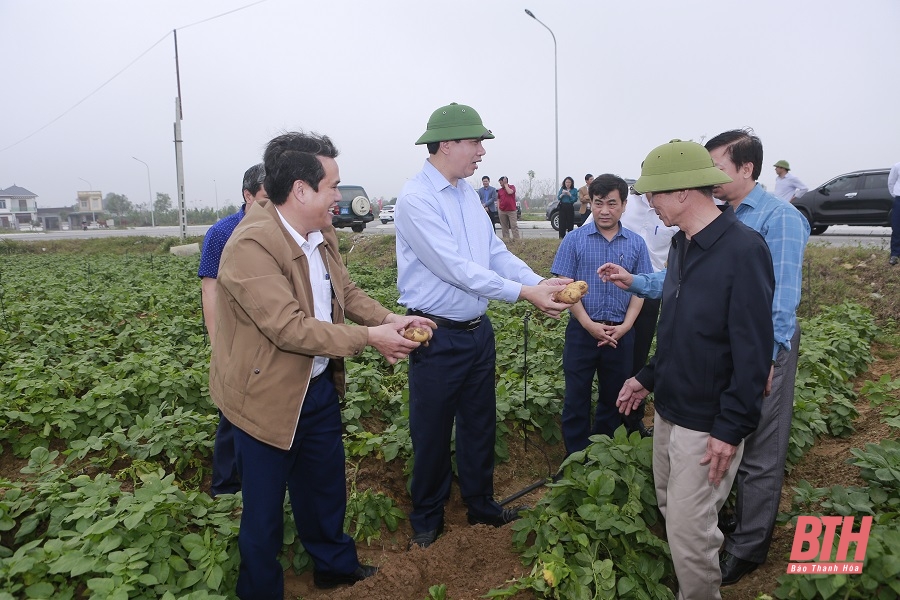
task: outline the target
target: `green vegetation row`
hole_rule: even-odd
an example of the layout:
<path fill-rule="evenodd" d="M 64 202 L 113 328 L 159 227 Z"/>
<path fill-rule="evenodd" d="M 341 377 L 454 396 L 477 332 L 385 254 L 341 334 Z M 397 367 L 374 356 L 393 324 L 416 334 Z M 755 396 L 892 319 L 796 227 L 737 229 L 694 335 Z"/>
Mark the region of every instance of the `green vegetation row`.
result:
<path fill-rule="evenodd" d="M 210 499 L 201 487 L 208 476 L 217 415 L 207 393 L 209 348 L 201 318 L 197 258 L 175 258 L 165 252 L 178 239 L 126 238 L 63 244 L 47 251 L 29 244 L 0 243 L 0 452 L 23 459 L 24 469 L 0 479 L 0 598 L 229 598 L 236 575 L 240 495 Z M 655 513 L 648 443 L 619 435 L 598 441 L 576 462 L 571 461 L 534 511 L 516 525 L 516 541 L 535 572 L 515 585 L 552 597 L 641 597 L 639 589 L 664 598 L 673 581 L 666 546 L 654 534 Z M 357 541 L 369 543 L 398 528 L 404 517 L 386 483 L 364 479 L 365 464 L 395 462 L 406 476 L 411 466 L 405 362 L 390 366 L 371 350 L 348 364 L 350 386 L 343 407 L 350 478 L 347 527 Z M 565 323 L 545 318 L 526 306 L 492 303 L 489 313 L 496 329 L 498 356 L 498 460 L 524 435 L 557 445 L 564 384 L 559 374 Z M 850 303 L 805 319 L 797 397 L 801 400 L 791 439 L 791 461 L 796 462 L 819 435 L 849 433 L 856 399 L 848 382 L 870 361 L 869 347 L 877 330 L 869 311 Z M 342 249 L 354 279 L 382 303 L 397 310 L 392 239 L 381 238 L 362 244 L 342 235 Z M 312 566 L 296 535 L 286 503 L 283 565 L 302 571 Z M 547 272 L 557 241 L 537 240 L 512 247 L 540 272 Z M 891 380 L 869 386 L 887 407 L 896 405 Z M 591 596 L 570 595 L 568 586 L 583 587 Z M 524 341 L 528 329 L 527 371 Z"/>

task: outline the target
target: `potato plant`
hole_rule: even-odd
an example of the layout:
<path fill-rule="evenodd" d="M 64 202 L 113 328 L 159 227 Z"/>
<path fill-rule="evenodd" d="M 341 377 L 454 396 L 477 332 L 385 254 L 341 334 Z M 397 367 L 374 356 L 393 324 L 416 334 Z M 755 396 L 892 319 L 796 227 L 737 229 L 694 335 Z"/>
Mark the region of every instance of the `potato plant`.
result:
<path fill-rule="evenodd" d="M 211 499 L 200 486 L 208 472 L 217 416 L 208 391 L 209 350 L 201 315 L 197 261 L 164 254 L 23 254 L 0 256 L 0 450 L 28 463 L 20 473 L 0 481 L 0 598 L 231 598 L 237 570 L 240 495 Z M 516 525 L 516 540 L 536 571 L 514 586 L 527 587 L 549 597 L 581 598 L 587 589 L 597 596 L 666 597 L 672 582 L 667 549 L 652 531 L 655 513 L 646 440 L 618 435 L 598 441 L 576 462 L 570 460 L 540 504 Z M 525 435 L 554 445 L 560 441 L 559 419 L 564 389 L 561 361 L 567 315 L 556 321 L 542 316 L 527 304 L 490 303 L 497 348 L 497 458 L 506 459 L 510 444 Z M 850 378 L 865 368 L 874 328 L 871 317 L 857 306 L 845 305 L 805 323 L 790 459 L 794 464 L 820 435 L 848 433 L 855 415 Z M 348 389 L 342 404 L 347 456 L 351 463 L 400 460 L 408 475 L 413 460 L 408 428 L 407 362 L 390 365 L 371 349 L 347 363 Z M 353 485 L 346 524 L 358 541 L 373 541 L 403 521 L 395 499 L 377 488 L 356 489 Z M 363 262 L 349 264 L 353 279 L 376 299 L 397 311 L 396 268 L 372 269 Z M 301 572 L 312 566 L 298 539 L 286 500 L 282 564 Z M 879 461 L 889 457 L 866 450 L 867 470 L 884 474 Z M 874 507 L 891 483 L 887 482 L 863 503 Z M 885 401 L 885 418 L 898 420 L 897 412 Z"/>

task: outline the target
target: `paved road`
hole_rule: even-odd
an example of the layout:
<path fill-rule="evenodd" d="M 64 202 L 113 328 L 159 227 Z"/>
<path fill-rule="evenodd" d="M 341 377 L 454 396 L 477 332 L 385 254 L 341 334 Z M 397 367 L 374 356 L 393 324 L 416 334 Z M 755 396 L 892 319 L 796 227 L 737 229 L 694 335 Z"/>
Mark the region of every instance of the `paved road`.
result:
<path fill-rule="evenodd" d="M 859 245 L 887 250 L 890 243 L 891 228 L 884 227 L 831 226 L 825 234 L 810 237 L 810 243 L 835 246 L 855 246 Z M 557 238 L 559 233 L 552 229 L 548 221 L 520 221 L 518 226 L 524 238 Z M 377 221 L 368 225 L 365 234 L 383 234 L 394 235 L 396 227 L 391 223 L 384 225 Z M 498 227 L 497 231 L 498 235 L 500 231 Z"/>
<path fill-rule="evenodd" d="M 125 229 L 95 230 L 84 231 L 80 230 L 0 234 L 0 239 L 34 241 L 56 239 L 81 239 L 123 236 L 142 236 L 173 237 L 181 234 L 178 226 L 160 226 L 154 228 L 146 227 Z M 825 234 L 811 237 L 810 243 L 835 246 L 862 246 L 885 250 L 889 248 L 891 229 L 886 227 L 831 226 Z M 521 221 L 518 226 L 524 238 L 556 238 L 559 234 L 552 229 L 548 221 Z M 378 220 L 368 225 L 364 235 L 395 235 L 394 223 L 383 225 Z M 188 236 L 203 236 L 210 225 L 187 226 Z M 341 229 L 344 231 L 349 233 L 349 229 Z"/>

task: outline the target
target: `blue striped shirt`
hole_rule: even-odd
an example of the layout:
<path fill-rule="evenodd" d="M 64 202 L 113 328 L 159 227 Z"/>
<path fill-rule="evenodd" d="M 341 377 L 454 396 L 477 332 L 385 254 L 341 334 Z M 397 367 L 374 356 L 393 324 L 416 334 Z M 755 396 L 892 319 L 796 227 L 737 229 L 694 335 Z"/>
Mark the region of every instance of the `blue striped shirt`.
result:
<path fill-rule="evenodd" d="M 588 293 L 581 301 L 589 317 L 595 321 L 605 320 L 619 322 L 624 320 L 632 294 L 622 290 L 609 281 L 605 283 L 596 275 L 597 268 L 607 262 L 616 263 L 632 273 L 648 273 L 653 271 L 646 243 L 640 235 L 620 225 L 619 231 L 610 242 L 598 231 L 594 218 L 589 218 L 583 226 L 569 233 L 563 238 L 550 271 L 559 276 L 588 282 Z"/>
<path fill-rule="evenodd" d="M 802 278 L 802 262 L 810 231 L 809 223 L 796 208 L 767 192 L 758 183 L 748 196 L 739 204 L 735 213 L 740 221 L 760 233 L 766 241 L 772 256 L 776 283 L 773 300 L 772 310 L 775 341 L 772 356 L 774 361 L 780 349 L 790 350 L 790 341 L 797 326 L 796 311 L 800 301 Z M 665 271 L 656 274 L 636 276 L 629 290 L 643 297 L 659 298 L 661 294 Z"/>
<path fill-rule="evenodd" d="M 459 179 L 455 188 L 427 159 L 423 169 L 405 184 L 397 200 L 395 212 L 399 305 L 449 319 L 461 321 L 473 319 L 486 313 L 488 300 L 517 301 L 523 285 L 536 285 L 543 279 L 523 261 L 511 253 L 494 233 L 493 226 L 475 191 L 467 181 Z"/>

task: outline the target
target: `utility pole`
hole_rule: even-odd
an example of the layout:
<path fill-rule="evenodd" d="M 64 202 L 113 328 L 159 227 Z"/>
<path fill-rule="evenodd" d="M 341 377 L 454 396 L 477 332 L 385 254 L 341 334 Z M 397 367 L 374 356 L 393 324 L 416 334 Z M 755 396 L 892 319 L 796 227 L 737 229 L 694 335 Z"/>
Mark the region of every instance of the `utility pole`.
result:
<path fill-rule="evenodd" d="M 180 229 L 180 240 L 185 241 L 187 231 L 186 208 L 184 186 L 184 177 L 182 143 L 181 121 L 183 117 L 182 110 L 180 83 L 180 74 L 178 58 L 177 30 L 173 30 L 175 46 L 176 77 L 178 94 L 176 98 L 176 104 L 174 128 L 174 135 L 176 163 L 178 205 Z"/>

